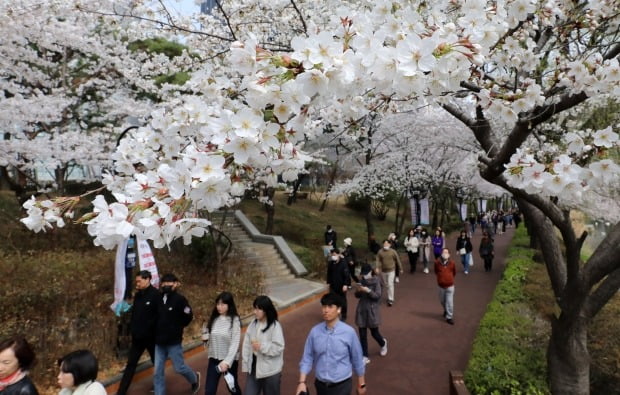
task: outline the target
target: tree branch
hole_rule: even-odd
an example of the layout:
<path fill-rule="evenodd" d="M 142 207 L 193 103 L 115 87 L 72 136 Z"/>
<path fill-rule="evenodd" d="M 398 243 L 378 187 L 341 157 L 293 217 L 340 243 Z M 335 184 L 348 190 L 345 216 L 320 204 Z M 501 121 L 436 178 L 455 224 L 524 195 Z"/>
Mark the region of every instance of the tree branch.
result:
<path fill-rule="evenodd" d="M 617 223 L 608 234 L 605 238 L 598 246 L 585 266 L 583 276 L 588 286 L 591 287 L 598 283 L 609 273 L 620 269 L 620 258 L 619 260 L 616 251 L 620 243 L 620 223 Z"/>
<path fill-rule="evenodd" d="M 525 215 L 528 222 L 528 226 L 534 229 L 535 235 L 539 238 L 540 244 L 545 244 L 541 250 L 552 287 L 557 302 L 560 307 L 566 306 L 562 298 L 567 282 L 567 273 L 566 268 L 562 259 L 562 253 L 559 241 L 555 234 L 551 221 L 545 217 L 544 213 L 536 207 L 523 199 L 517 198 L 520 208 Z M 542 238 L 543 234 L 547 237 Z"/>
<path fill-rule="evenodd" d="M 305 19 L 302 14 L 295 1 L 296 0 L 290 0 L 290 1 L 296 12 L 299 16 L 299 18 L 302 24 L 304 33 L 307 35 L 307 26 L 305 20 Z"/>
<path fill-rule="evenodd" d="M 618 267 L 612 272 L 610 273 L 596 290 L 587 298 L 587 302 L 585 307 L 585 311 L 589 319 L 594 317 L 614 295 L 615 296 L 620 288 L 620 267 Z M 612 261 L 615 261 L 617 267 L 619 261 L 617 255 L 614 254 Z"/>
<path fill-rule="evenodd" d="M 233 39 L 233 41 L 237 41 L 236 35 L 230 22 L 230 19 L 228 15 L 224 10 L 219 0 L 216 0 L 216 4 L 218 8 L 218 9 L 222 14 L 226 22 L 226 24 Z"/>

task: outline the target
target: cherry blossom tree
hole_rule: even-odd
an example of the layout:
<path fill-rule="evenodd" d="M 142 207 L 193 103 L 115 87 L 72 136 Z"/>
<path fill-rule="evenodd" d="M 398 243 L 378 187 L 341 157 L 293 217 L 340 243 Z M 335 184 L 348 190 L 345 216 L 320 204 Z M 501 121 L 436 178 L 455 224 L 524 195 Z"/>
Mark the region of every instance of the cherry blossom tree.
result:
<path fill-rule="evenodd" d="M 14 168 L 24 177 L 30 177 L 31 184 L 39 181 L 32 176 L 37 167 L 52 169 L 55 189 L 64 194 L 64 183 L 72 168 L 92 166 L 111 168 L 111 158 L 119 128 L 126 126 L 127 117 L 142 118 L 152 110 L 154 96 L 163 96 L 167 90 L 156 85 L 156 77 L 165 69 L 169 74 L 189 65 L 181 55 L 174 63 L 167 56 L 129 49 L 128 40 L 118 23 L 108 24 L 99 16 L 81 12 L 74 3 L 50 0 L 45 1 L 3 2 L 0 6 L 0 33 L 4 38 L 0 47 L 0 56 L 2 104 L 0 108 L 0 126 L 5 136 L 0 142 L 0 166 Z M 135 41 L 142 36 L 133 36 Z"/>
<path fill-rule="evenodd" d="M 595 105 L 619 98 L 620 80 L 618 29 L 620 18 L 612 0 L 567 1 L 555 0 L 469 0 L 458 2 L 450 0 L 397 2 L 380 0 L 372 2 L 323 2 L 330 7 L 325 20 L 301 23 L 304 33 L 291 39 L 289 54 L 267 45 L 263 35 L 244 33 L 232 28 L 230 12 L 218 21 L 228 27 L 229 52 L 214 65 L 192 75 L 190 93 L 173 98 L 151 114 L 150 122 L 121 144 L 113 156 L 116 174 L 105 176 L 106 186 L 117 200 L 108 204 L 101 195 L 94 198 L 94 211 L 84 218 L 96 244 L 110 249 L 132 233 L 163 247 L 175 238 L 201 236 L 210 225 L 203 214 L 235 202 L 250 182 L 276 183 L 279 174 L 285 181 L 294 180 L 310 158 L 303 150 L 303 143 L 322 134 L 326 124 L 353 139 L 365 138 L 366 129 L 359 122 L 373 112 L 399 110 L 436 103 L 467 127 L 479 145 L 479 170 L 481 177 L 513 194 L 544 247 L 543 254 L 560 312 L 553 320 L 548 355 L 550 385 L 552 393 L 582 394 L 589 393 L 588 324 L 620 287 L 620 232 L 618 203 L 617 123 L 611 123 L 595 130 L 582 129 L 578 118 L 569 129 L 550 128 L 563 114 L 586 104 Z M 591 202 L 601 202 L 611 209 L 602 214 L 615 225 L 587 261 L 582 263 L 579 252 L 587 234 L 577 235 L 570 221 L 570 211 L 577 208 L 590 214 L 596 207 Z M 32 201 L 25 203 L 29 216 L 22 221 L 34 230 L 44 230 L 70 212 L 76 200 Z M 305 15 L 293 6 L 289 15 Z"/>

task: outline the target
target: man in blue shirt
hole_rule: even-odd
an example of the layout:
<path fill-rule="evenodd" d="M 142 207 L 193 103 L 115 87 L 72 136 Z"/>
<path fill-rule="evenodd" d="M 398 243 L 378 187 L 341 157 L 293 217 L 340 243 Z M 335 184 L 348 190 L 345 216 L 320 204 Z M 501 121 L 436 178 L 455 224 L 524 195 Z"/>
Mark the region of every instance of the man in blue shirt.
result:
<path fill-rule="evenodd" d="M 330 293 L 324 295 L 321 299 L 323 322 L 314 326 L 307 337 L 302 358 L 300 362 L 300 375 L 296 394 L 307 392 L 306 377 L 315 367 L 315 388 L 318 395 L 350 395 L 352 390 L 352 376 L 354 371 L 358 378 L 357 394 L 366 394 L 365 373 L 365 366 L 360 342 L 354 329 L 350 326 L 340 321 L 339 317 L 343 303 L 342 299 L 338 294 Z"/>

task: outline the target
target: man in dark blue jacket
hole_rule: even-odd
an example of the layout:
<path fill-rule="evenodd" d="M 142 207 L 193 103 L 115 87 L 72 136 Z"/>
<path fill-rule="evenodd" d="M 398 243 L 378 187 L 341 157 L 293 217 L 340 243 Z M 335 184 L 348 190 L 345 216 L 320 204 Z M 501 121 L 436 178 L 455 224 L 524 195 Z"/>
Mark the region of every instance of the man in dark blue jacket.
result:
<path fill-rule="evenodd" d="M 165 361 L 170 358 L 176 372 L 184 376 L 191 385 L 193 394 L 197 394 L 200 383 L 200 374 L 191 370 L 184 362 L 182 343 L 183 329 L 193 320 L 193 312 L 186 298 L 175 291 L 180 284 L 175 274 L 165 274 L 161 280 L 161 289 L 162 295 L 159 302 L 155 341 L 155 365 L 154 388 L 155 395 L 165 395 Z"/>
<path fill-rule="evenodd" d="M 340 319 L 345 322 L 347 315 L 347 309 L 346 292 L 351 284 L 351 280 L 347 263 L 345 262 L 338 249 L 333 249 L 327 264 L 327 276 L 326 280 L 330 287 L 330 291 L 338 295 L 343 299 L 341 309 Z"/>
<path fill-rule="evenodd" d="M 140 358 L 144 351 L 147 350 L 151 360 L 154 364 L 155 356 L 155 335 L 158 307 L 161 297 L 160 292 L 151 285 L 152 274 L 146 270 L 141 270 L 136 277 L 135 282 L 137 291 L 135 295 L 131 311 L 130 332 L 131 330 L 131 343 L 128 355 L 128 360 L 119 387 L 117 395 L 126 395 L 130 385 Z"/>

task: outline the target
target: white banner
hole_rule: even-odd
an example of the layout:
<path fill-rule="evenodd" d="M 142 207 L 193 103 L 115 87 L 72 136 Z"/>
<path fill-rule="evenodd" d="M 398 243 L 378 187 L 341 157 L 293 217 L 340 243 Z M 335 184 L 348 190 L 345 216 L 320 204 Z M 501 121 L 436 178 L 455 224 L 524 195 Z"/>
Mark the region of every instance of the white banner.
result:
<path fill-rule="evenodd" d="M 461 222 L 462 221 L 463 223 L 467 217 L 467 203 L 463 202 L 464 203 L 458 203 L 457 201 L 456 206 L 458 214 L 459 213 Z"/>
<path fill-rule="evenodd" d="M 419 200 L 420 210 L 420 224 L 423 225 L 429 225 L 430 223 L 429 204 L 429 200 L 428 198 L 424 198 Z"/>
<path fill-rule="evenodd" d="M 478 211 L 479 213 L 483 213 L 486 212 L 487 200 L 485 199 L 480 199 L 482 198 L 478 199 Z"/>
<path fill-rule="evenodd" d="M 117 312 L 117 309 L 122 302 L 124 297 L 126 285 L 125 266 L 126 252 L 129 239 L 126 239 L 118 246 L 116 254 L 115 262 L 114 295 L 114 301 L 109 307 L 115 312 Z"/>
<path fill-rule="evenodd" d="M 118 316 L 130 306 L 124 299 L 126 288 L 126 269 L 125 265 L 127 250 L 129 239 L 126 239 L 118 246 L 115 261 L 114 299 L 110 307 Z M 137 244 L 137 248 L 140 270 L 148 270 L 152 276 L 151 283 L 155 288 L 159 287 L 160 280 L 154 257 L 147 240 L 139 240 Z"/>
<path fill-rule="evenodd" d="M 157 268 L 153 254 L 149 244 L 147 240 L 138 240 L 138 250 L 139 262 L 140 270 L 148 270 L 152 276 L 151 283 L 155 288 L 159 288 L 160 280 Z"/>

